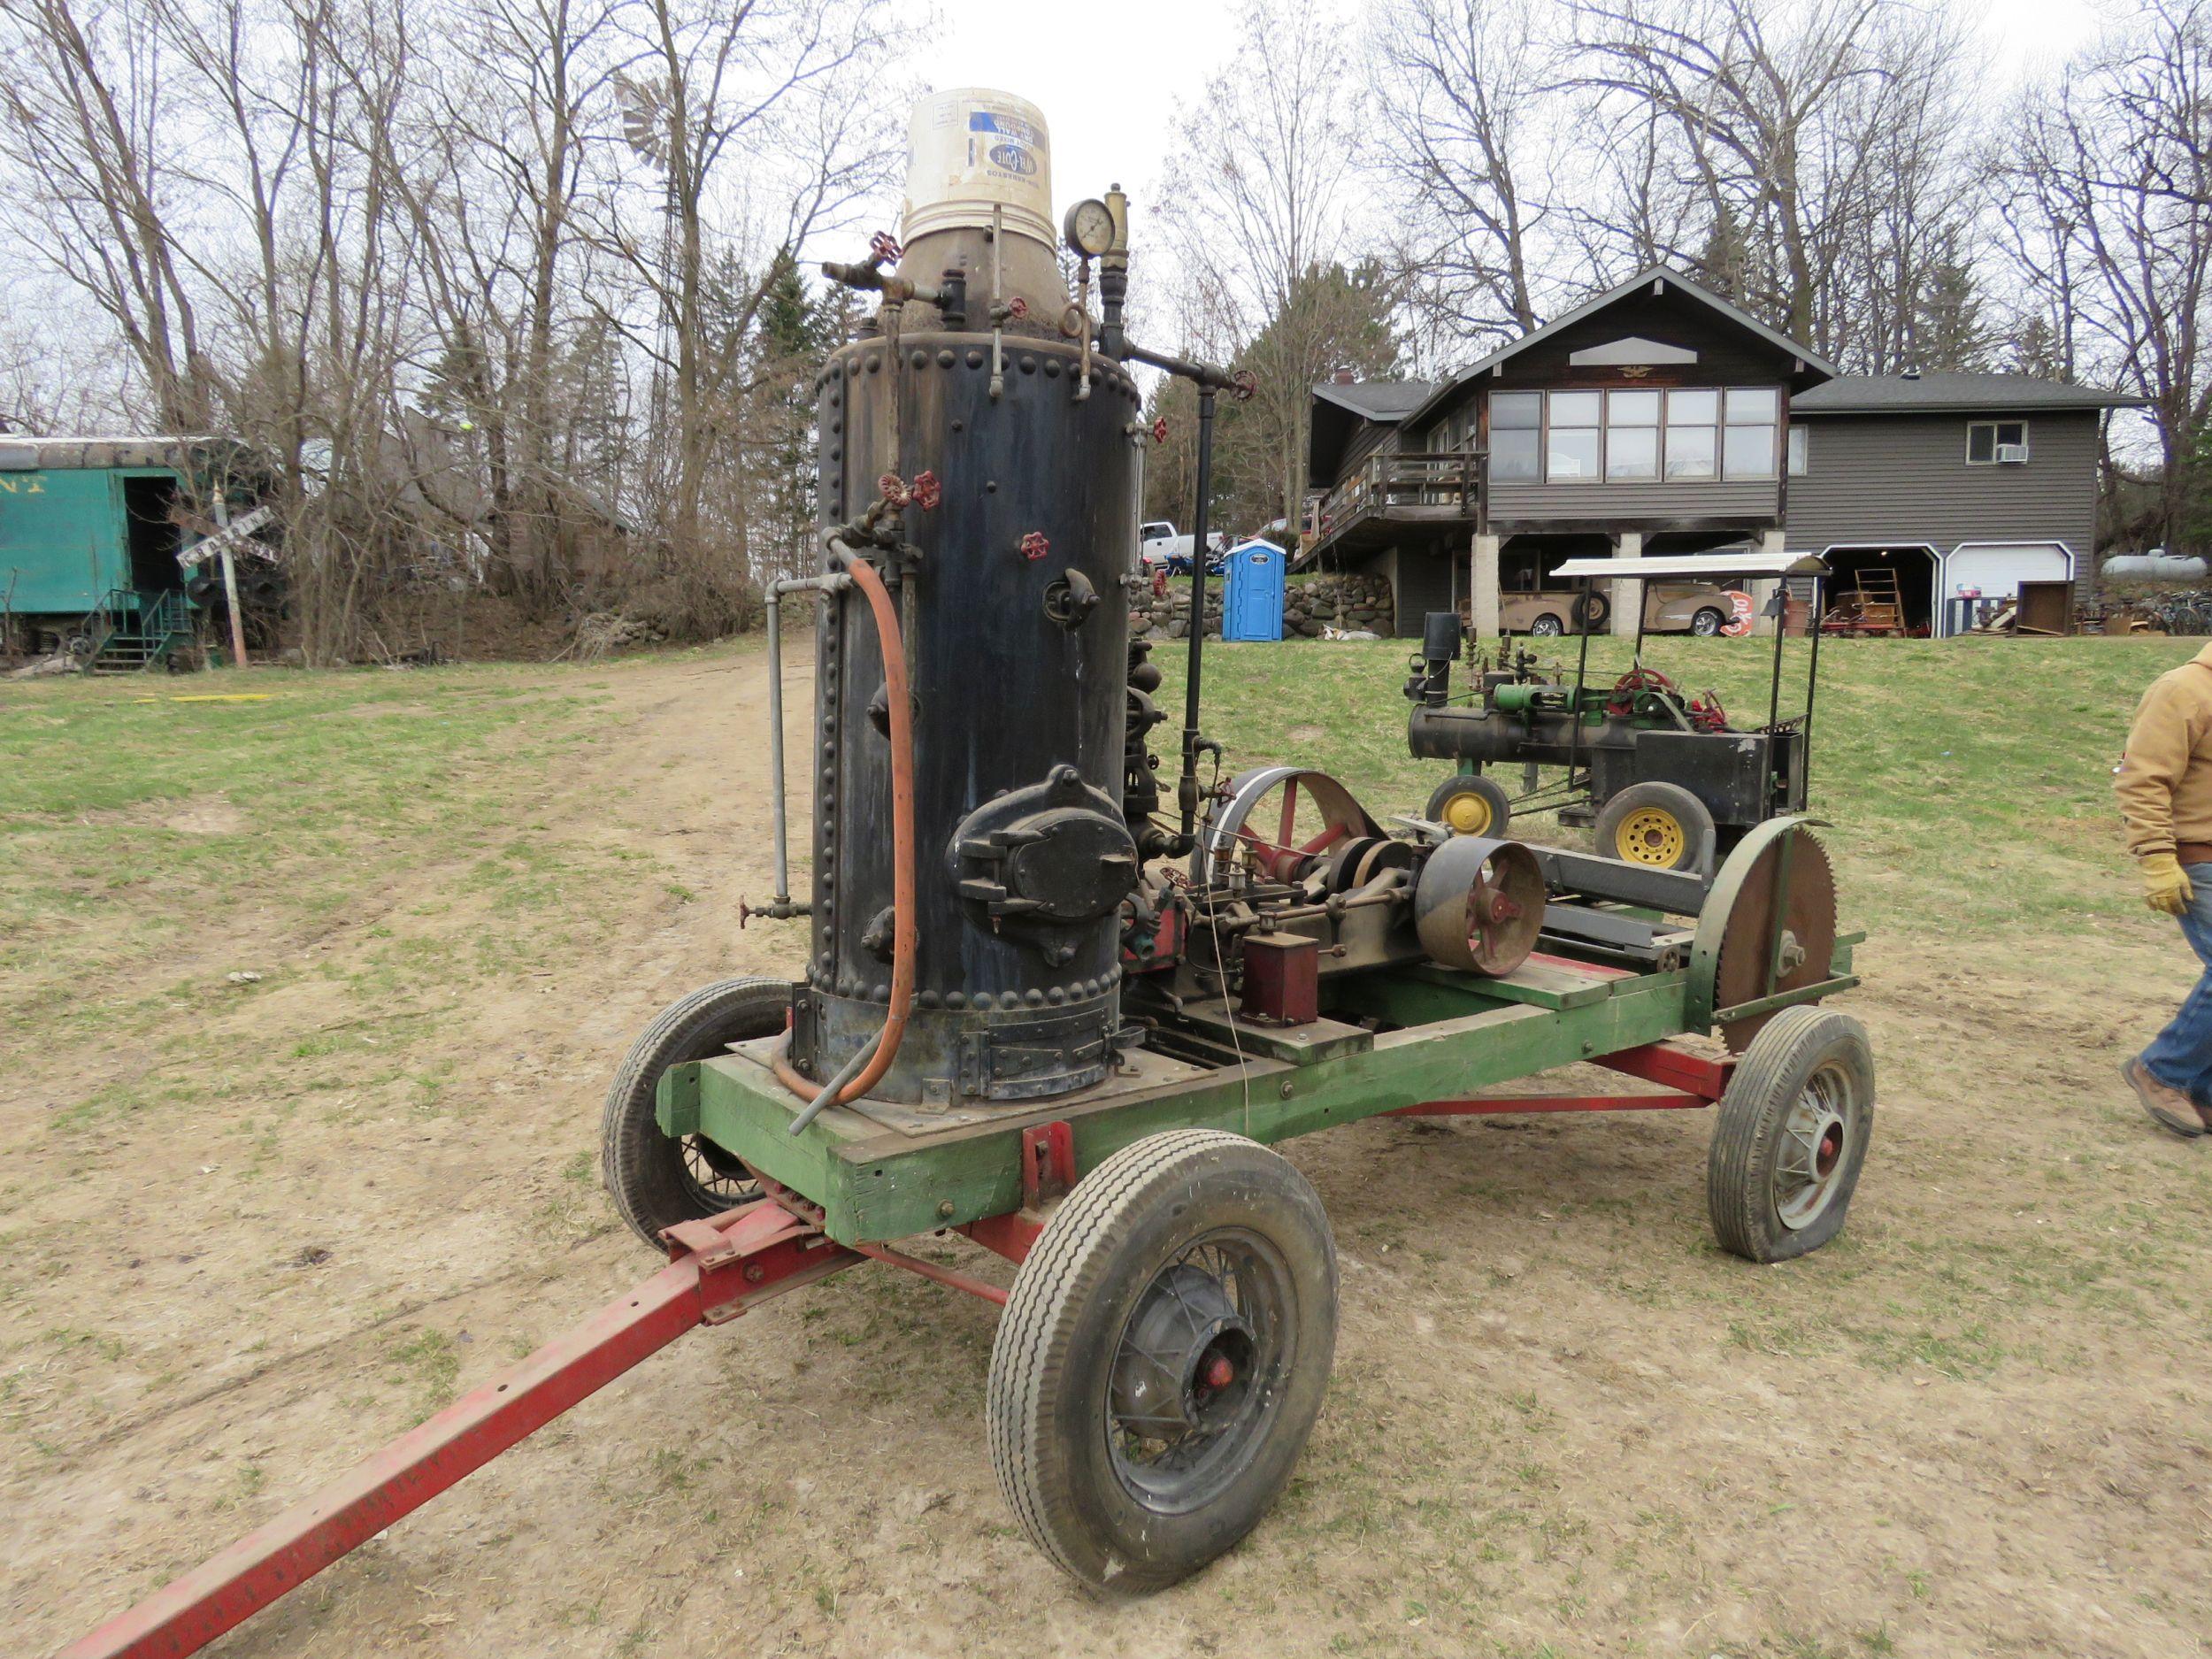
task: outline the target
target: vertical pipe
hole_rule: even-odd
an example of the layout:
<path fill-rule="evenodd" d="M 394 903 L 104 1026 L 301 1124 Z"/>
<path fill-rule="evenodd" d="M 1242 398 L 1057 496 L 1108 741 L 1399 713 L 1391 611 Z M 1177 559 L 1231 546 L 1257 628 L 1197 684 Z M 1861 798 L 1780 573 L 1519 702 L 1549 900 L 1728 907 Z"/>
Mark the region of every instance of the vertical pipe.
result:
<path fill-rule="evenodd" d="M 1196 774 L 1201 703 L 1210 487 L 1212 428 L 1215 402 L 1214 388 L 1201 382 L 1197 387 L 1198 424 L 1196 458 L 1196 500 L 1194 515 L 1192 594 L 1188 641 L 1185 718 L 1182 737 L 1182 771 L 1178 790 L 1183 834 L 1194 837 L 1198 794 Z M 1202 879 L 1204 856 L 1195 847 L 1191 854 L 1193 879 Z"/>
<path fill-rule="evenodd" d="M 1800 739 L 1801 748 L 1800 780 L 1806 803 L 1809 803 L 1809 766 L 1810 738 L 1817 679 L 1817 665 L 1822 622 L 1824 616 L 1825 577 L 1813 577 L 1813 595 L 1809 618 L 1810 634 L 1810 653 L 1806 703 Z"/>
<path fill-rule="evenodd" d="M 774 889 L 773 902 L 780 906 L 788 903 L 787 835 L 780 649 L 780 584 L 773 580 L 767 585 L 766 603 L 767 664 L 773 839 Z"/>
<path fill-rule="evenodd" d="M 1778 722 L 1779 695 L 1784 649 L 1786 634 L 1788 589 L 1786 576 L 1778 578 L 1774 600 L 1776 643 L 1772 667 L 1769 727 Z"/>
<path fill-rule="evenodd" d="M 1583 694 L 1586 680 L 1586 668 L 1590 632 L 1589 616 L 1594 588 L 1592 579 L 1586 576 L 1580 579 L 1580 596 L 1577 604 L 1571 608 L 1571 614 L 1578 613 L 1579 651 L 1574 691 L 1571 703 L 1570 750 L 1567 766 L 1569 789 L 1572 790 L 1583 724 Z"/>

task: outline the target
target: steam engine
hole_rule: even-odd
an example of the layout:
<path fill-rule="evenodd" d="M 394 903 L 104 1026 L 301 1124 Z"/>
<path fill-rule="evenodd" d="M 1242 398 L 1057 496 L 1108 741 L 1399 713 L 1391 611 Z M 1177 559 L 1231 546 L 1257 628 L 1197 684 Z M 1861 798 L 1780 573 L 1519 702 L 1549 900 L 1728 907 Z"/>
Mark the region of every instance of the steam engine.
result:
<path fill-rule="evenodd" d="M 817 380 L 826 601 L 818 609 L 812 895 L 811 945 L 804 982 L 795 987 L 788 1070 L 826 1095 L 869 1060 L 865 1095 L 904 1106 L 1024 1101 L 1087 1088 L 1194 1005 L 1239 999 L 1248 1017 L 1288 1025 L 1319 1018 L 1328 974 L 1427 956 L 1502 972 L 1527 953 L 1542 911 L 1542 882 L 1525 849 L 1489 841 L 1442 856 L 1425 844 L 1387 837 L 1333 780 L 1279 770 L 1201 790 L 1200 760 L 1220 753 L 1195 728 L 1202 642 L 1194 639 L 1175 815 L 1166 814 L 1147 736 L 1167 718 L 1153 703 L 1162 674 L 1128 635 L 1146 430 L 1133 361 L 1192 376 L 1202 387 L 1201 537 L 1207 428 L 1216 392 L 1237 393 L 1234 376 L 1144 350 L 1123 335 L 1126 213 L 1118 193 L 1071 210 L 1064 234 L 1080 265 L 1073 296 L 1055 256 L 1044 120 L 1033 106 L 999 94 L 964 90 L 926 100 L 914 113 L 904 245 L 879 237 L 864 264 L 824 266 L 833 279 L 883 296 L 876 315 L 826 365 Z M 883 616 L 856 584 L 881 584 L 910 686 L 903 724 L 892 706 Z M 895 803 L 910 788 L 910 845 L 902 846 Z M 898 904 L 902 858 L 913 882 L 910 916 Z M 902 996 L 901 924 L 911 933 Z"/>

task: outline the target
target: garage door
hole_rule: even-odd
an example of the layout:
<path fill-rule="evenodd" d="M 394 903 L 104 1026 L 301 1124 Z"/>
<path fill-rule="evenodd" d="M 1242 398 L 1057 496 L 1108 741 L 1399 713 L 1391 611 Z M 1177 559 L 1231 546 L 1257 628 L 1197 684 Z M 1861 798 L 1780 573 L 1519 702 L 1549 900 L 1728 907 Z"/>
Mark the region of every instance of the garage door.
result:
<path fill-rule="evenodd" d="M 1941 580 L 1946 613 L 1951 598 L 1974 593 L 1990 598 L 2016 596 L 2021 581 L 2072 580 L 2074 556 L 2062 542 L 1962 543 L 1944 559 Z"/>

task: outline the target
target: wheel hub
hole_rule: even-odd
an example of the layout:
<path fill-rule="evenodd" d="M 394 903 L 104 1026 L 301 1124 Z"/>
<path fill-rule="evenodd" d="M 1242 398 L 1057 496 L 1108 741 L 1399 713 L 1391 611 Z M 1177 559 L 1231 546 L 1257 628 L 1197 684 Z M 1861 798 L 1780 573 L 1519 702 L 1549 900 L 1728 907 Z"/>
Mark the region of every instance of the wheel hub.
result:
<path fill-rule="evenodd" d="M 1646 808 L 1632 813 L 1622 822 L 1616 839 L 1620 856 L 1626 860 L 1667 868 L 1678 866 L 1687 841 L 1682 826 L 1673 815 L 1658 808 Z"/>
<path fill-rule="evenodd" d="M 1175 1263 L 1154 1280 L 1141 1301 L 1115 1361 L 1110 1388 L 1111 1408 L 1120 1427 L 1141 1440 L 1170 1444 L 1217 1432 L 1238 1416 L 1253 1364 L 1256 1345 L 1250 1326 L 1231 1302 L 1223 1283 L 1193 1262 Z"/>
<path fill-rule="evenodd" d="M 1841 1102 L 1840 1084 L 1824 1074 L 1816 1074 L 1783 1122 L 1784 1141 L 1775 1176 L 1776 1216 L 1793 1232 L 1808 1227 L 1826 1210 L 1838 1192 L 1838 1179 L 1850 1129 Z"/>

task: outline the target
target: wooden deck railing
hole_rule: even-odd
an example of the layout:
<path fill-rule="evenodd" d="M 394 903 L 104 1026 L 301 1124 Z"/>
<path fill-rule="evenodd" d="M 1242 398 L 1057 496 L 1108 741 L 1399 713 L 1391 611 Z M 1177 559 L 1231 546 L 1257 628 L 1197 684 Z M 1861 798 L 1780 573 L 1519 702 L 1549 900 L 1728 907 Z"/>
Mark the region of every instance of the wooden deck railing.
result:
<path fill-rule="evenodd" d="M 1308 529 L 1317 542 L 1339 535 L 1368 515 L 1422 508 L 1419 517 L 1474 517 L 1483 482 L 1483 452 L 1469 451 L 1384 455 L 1371 457 L 1329 492 L 1314 499 Z"/>

